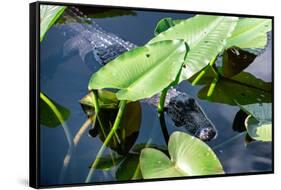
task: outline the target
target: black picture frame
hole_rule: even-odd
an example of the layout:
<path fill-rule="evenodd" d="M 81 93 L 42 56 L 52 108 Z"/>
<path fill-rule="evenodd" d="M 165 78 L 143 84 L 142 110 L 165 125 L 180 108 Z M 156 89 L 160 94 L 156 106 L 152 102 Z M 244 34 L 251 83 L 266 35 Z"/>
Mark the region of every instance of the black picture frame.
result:
<path fill-rule="evenodd" d="M 47 188 L 62 187 L 85 186 L 93 185 L 112 184 L 132 183 L 139 182 L 162 181 L 196 179 L 205 178 L 222 177 L 243 176 L 247 175 L 270 174 L 274 174 L 274 101 L 274 16 L 255 15 L 228 13 L 208 12 L 201 11 L 179 10 L 133 7 L 115 6 L 71 3 L 40 1 L 40 2 L 29 3 L 29 52 L 30 67 L 29 84 L 29 185 L 34 188 Z M 118 9 L 162 12 L 183 13 L 192 13 L 209 15 L 232 16 L 255 18 L 266 18 L 272 20 L 272 70 L 272 111 L 272 134 L 272 171 L 258 172 L 251 172 L 219 175 L 197 176 L 157 179 L 121 181 L 111 181 L 91 183 L 81 183 L 58 185 L 52 185 L 44 186 L 40 185 L 40 134 L 40 123 L 39 119 L 40 113 L 39 105 L 40 83 L 40 5 L 80 6 L 86 6 L 98 8 L 100 7 L 105 8 Z"/>

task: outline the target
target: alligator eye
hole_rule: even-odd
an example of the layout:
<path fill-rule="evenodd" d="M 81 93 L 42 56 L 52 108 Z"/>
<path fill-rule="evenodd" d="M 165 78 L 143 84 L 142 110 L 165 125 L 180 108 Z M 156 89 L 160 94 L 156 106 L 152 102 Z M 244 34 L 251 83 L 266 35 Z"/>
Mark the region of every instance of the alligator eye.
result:
<path fill-rule="evenodd" d="M 182 109 L 184 107 L 184 103 L 182 101 L 179 101 L 175 102 L 175 107 L 179 109 Z"/>
<path fill-rule="evenodd" d="M 189 98 L 188 101 L 190 105 L 194 105 L 195 103 L 195 99 L 193 98 Z"/>

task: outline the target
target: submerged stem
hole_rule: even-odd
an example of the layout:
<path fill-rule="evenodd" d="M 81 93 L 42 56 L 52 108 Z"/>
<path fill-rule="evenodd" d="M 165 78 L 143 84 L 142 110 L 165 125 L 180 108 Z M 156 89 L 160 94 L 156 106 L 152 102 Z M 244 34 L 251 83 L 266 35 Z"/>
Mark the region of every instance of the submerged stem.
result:
<path fill-rule="evenodd" d="M 164 111 L 165 100 L 168 90 L 168 88 L 167 88 L 163 90 L 160 96 L 159 102 L 158 105 L 158 115 L 160 123 L 161 129 L 166 143 L 168 146 L 169 135 L 166 124 L 165 120 Z"/>
<path fill-rule="evenodd" d="M 126 100 L 121 100 L 119 105 L 119 109 L 113 126 L 110 132 L 106 138 L 103 144 L 98 152 L 95 160 L 91 166 L 90 170 L 87 177 L 85 181 L 85 183 L 89 183 L 90 182 L 95 169 L 99 162 L 101 157 L 103 154 L 105 150 L 111 139 L 115 133 L 118 128 L 121 121 L 122 117 L 123 116 L 126 105 Z"/>

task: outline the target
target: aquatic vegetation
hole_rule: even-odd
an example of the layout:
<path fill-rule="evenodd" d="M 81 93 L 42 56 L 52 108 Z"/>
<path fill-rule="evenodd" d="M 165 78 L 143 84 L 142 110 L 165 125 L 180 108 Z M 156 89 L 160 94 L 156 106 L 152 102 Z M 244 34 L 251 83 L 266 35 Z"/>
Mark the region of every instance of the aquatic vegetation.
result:
<path fill-rule="evenodd" d="M 259 103 L 257 104 L 252 104 L 241 106 L 241 110 L 242 109 L 250 115 L 245 119 L 245 124 L 247 131 L 247 132 L 251 138 L 260 141 L 272 141 L 272 104 L 270 103 Z"/>
<path fill-rule="evenodd" d="M 223 50 L 226 39 L 230 36 L 236 25 L 239 18 L 235 17 L 213 16 L 197 15 L 193 17 L 180 22 L 172 27 L 162 32 L 148 42 L 151 43 L 158 41 L 166 40 L 183 39 L 188 45 L 190 49 L 187 55 L 181 74 L 180 81 L 188 79 L 210 63 L 214 61 L 219 53 Z M 156 29 L 158 32 L 160 30 Z"/>
<path fill-rule="evenodd" d="M 64 124 L 70 115 L 70 111 L 66 108 L 60 105 L 46 96 L 46 95 L 41 92 L 40 95 L 40 100 L 41 98 L 40 105 L 40 124 L 41 124 L 47 127 L 54 128 Z"/>
<path fill-rule="evenodd" d="M 47 5 L 43 5 L 45 6 L 40 6 L 40 42 L 42 41 L 46 33 L 57 20 L 61 15 L 64 11 L 66 7 L 64 6 L 59 6 Z"/>
<path fill-rule="evenodd" d="M 196 15 L 190 18 L 177 20 L 170 18 L 164 18 L 158 22 L 154 31 L 155 36 L 146 43 L 138 47 L 132 43 L 119 40 L 117 35 L 111 38 L 119 42 L 117 47 L 107 40 L 105 46 L 101 40 L 110 37 L 110 33 L 103 33 L 102 29 L 91 28 L 91 23 L 84 22 L 83 18 L 71 19 L 86 25 L 83 35 L 79 34 L 76 40 L 83 36 L 82 45 L 88 44 L 87 48 L 81 50 L 75 46 L 75 40 L 67 41 L 69 51 L 76 47 L 83 61 L 91 46 L 95 51 L 95 57 L 99 63 L 104 64 L 100 69 L 92 74 L 85 90 L 89 93 L 79 101 L 87 118 L 86 122 L 80 128 L 74 138 L 70 139 L 70 150 L 65 159 L 63 171 L 67 169 L 72 154 L 82 135 L 88 130 L 91 137 L 98 138 L 102 144 L 98 152 L 89 165 L 89 172 L 84 182 L 91 183 L 93 175 L 96 170 L 113 171 L 115 179 L 120 181 L 125 180 L 210 175 L 220 175 L 225 173 L 222 165 L 214 150 L 227 144 L 246 134 L 248 139 L 265 142 L 270 142 L 272 138 L 272 83 L 264 81 L 245 70 L 265 50 L 270 39 L 268 33 L 271 29 L 271 19 L 242 18 L 225 16 Z M 204 140 L 211 140 L 216 136 L 217 132 L 215 127 L 205 114 L 200 106 L 193 106 L 194 112 L 190 111 L 193 103 L 186 104 L 187 108 L 184 112 L 189 113 L 195 121 L 206 121 L 213 131 L 212 135 L 205 139 L 188 130 L 180 133 L 176 127 L 172 133 L 167 129 L 165 115 L 176 110 L 168 110 L 167 105 L 173 104 L 172 108 L 180 110 L 179 103 L 184 105 L 186 101 L 170 98 L 168 104 L 166 97 L 170 89 L 176 88 L 181 83 L 189 83 L 193 85 L 198 85 L 199 90 L 197 96 L 202 100 L 206 100 L 210 103 L 221 103 L 241 108 L 234 120 L 233 125 L 241 127 L 241 123 L 235 121 L 241 121 L 246 124 L 244 129 L 237 129 L 240 133 L 236 136 L 230 138 L 221 144 L 211 147 Z M 141 102 L 157 96 L 155 114 L 157 115 L 166 145 L 152 144 L 148 141 L 142 144 L 135 144 L 141 131 L 142 111 Z M 69 116 L 69 111 L 64 107 L 53 101 L 51 106 L 45 101 L 41 101 L 40 105 L 41 113 L 49 117 L 42 117 L 48 120 L 41 123 L 52 128 L 61 125 Z M 47 31 L 63 12 L 66 7 L 49 7 L 42 11 L 44 24 L 41 35 L 42 39 Z M 90 46 L 86 36 L 99 42 Z M 207 135 L 207 129 L 195 129 Z M 57 110 L 58 114 L 51 112 L 49 108 Z M 104 17 L 102 12 L 94 17 Z M 76 16 L 72 11 L 69 16 Z M 101 47 L 108 49 L 105 53 Z M 97 55 L 97 51 L 103 53 L 102 55 Z M 113 14 L 124 14 L 118 11 Z M 192 98 L 186 100 L 192 103 Z M 170 116 L 171 121 L 177 122 Z"/>
<path fill-rule="evenodd" d="M 170 137 L 168 148 L 170 158 L 165 154 L 157 149 L 149 148 L 144 148 L 141 153 L 140 160 L 140 166 L 142 174 L 144 179 L 155 178 L 180 177 L 183 176 L 209 175 L 216 174 L 222 174 L 224 173 L 223 169 L 219 160 L 215 154 L 209 146 L 200 140 L 192 136 L 182 132 L 174 132 Z"/>
<path fill-rule="evenodd" d="M 249 104 L 249 101 L 263 101 L 270 96 L 271 86 L 242 71 L 253 62 L 257 55 L 250 51 L 240 49 L 239 45 L 244 48 L 264 48 L 267 41 L 268 23 L 258 20 L 260 22 L 256 28 L 257 32 L 253 38 L 249 38 L 247 41 L 250 47 L 243 43 L 244 35 L 251 35 L 252 27 L 244 28 L 248 20 L 243 20 L 237 25 L 239 19 L 235 17 L 209 16 L 199 15 L 189 19 L 175 22 L 168 18 L 159 22 L 155 31 L 156 36 L 145 45 L 126 52 L 110 62 L 92 75 L 89 84 L 89 90 L 96 90 L 106 88 L 115 88 L 120 90 L 115 93 L 117 98 L 122 101 L 135 101 L 150 97 L 162 91 L 159 101 L 158 109 L 161 126 L 165 125 L 161 119 L 161 115 L 163 116 L 165 98 L 167 91 L 171 86 L 175 86 L 183 80 L 190 79 L 194 85 L 206 80 L 207 86 L 199 92 L 199 97 L 204 98 L 205 94 L 208 101 L 218 101 L 230 104 Z M 186 171 L 183 169 L 177 170 L 174 165 L 167 156 L 157 150 L 145 148 L 142 153 L 140 159 L 142 174 L 144 178 L 181 176 L 192 175 L 204 175 L 221 173 L 215 170 L 222 167 L 213 168 L 209 165 L 208 170 L 205 174 L 204 171 L 193 172 L 193 170 Z M 253 135 L 253 121 L 248 119 L 247 127 L 249 135 Z M 242 86 L 238 92 L 233 93 L 228 87 L 233 88 L 234 84 Z M 222 65 L 217 69 L 215 64 L 221 53 L 222 55 Z M 167 143 L 168 133 L 165 127 L 161 127 Z M 200 157 L 199 162 L 205 164 L 212 159 L 210 158 L 206 161 Z M 172 146 L 173 137 L 171 135 L 168 147 Z M 201 146 L 186 141 L 197 149 Z M 90 180 L 92 173 L 90 172 L 87 178 L 86 183 Z M 196 163 L 190 162 L 194 165 L 183 168 L 196 167 Z M 181 143 L 177 144 L 178 148 L 183 144 L 183 139 Z M 220 98 L 214 99 L 213 95 L 217 95 Z M 163 166 L 157 166 L 157 163 L 163 163 Z M 268 91 L 268 97 L 263 93 Z M 225 90 L 227 95 L 222 95 Z M 254 85 L 263 86 L 259 88 Z M 230 48 L 230 44 L 235 46 Z M 263 87 L 268 88 L 263 91 Z M 254 88 L 250 90 L 244 88 Z M 228 95 L 229 91 L 233 95 Z M 208 151 L 203 149 L 203 153 Z M 170 155 L 172 160 L 174 155 Z M 177 159 L 182 159 L 183 155 Z M 200 169 L 205 168 L 200 165 Z"/>
<path fill-rule="evenodd" d="M 115 94 L 119 100 L 129 100 L 134 101 L 150 97 L 161 91 L 176 81 L 178 74 L 182 67 L 188 48 L 182 40 L 166 40 L 158 42 L 145 45 L 145 46 L 136 48 L 130 51 L 126 52 L 103 67 L 97 72 L 93 74 L 89 82 L 88 89 L 90 90 L 106 88 L 112 88 L 121 89 Z M 150 83 L 150 85 L 146 84 Z"/>

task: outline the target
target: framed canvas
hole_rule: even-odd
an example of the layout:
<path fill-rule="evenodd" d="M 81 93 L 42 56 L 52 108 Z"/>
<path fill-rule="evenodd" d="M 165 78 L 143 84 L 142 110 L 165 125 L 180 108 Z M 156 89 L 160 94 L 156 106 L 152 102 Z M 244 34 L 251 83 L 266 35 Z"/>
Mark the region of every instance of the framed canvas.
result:
<path fill-rule="evenodd" d="M 273 16 L 247 15 L 240 15 L 229 13 L 217 13 L 124 7 L 46 2 L 30 3 L 30 186 L 35 188 L 152 181 L 157 180 L 169 180 L 274 173 L 273 133 L 273 66 L 274 20 Z"/>

